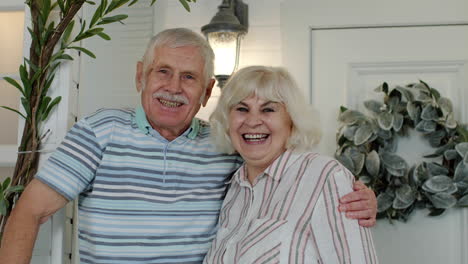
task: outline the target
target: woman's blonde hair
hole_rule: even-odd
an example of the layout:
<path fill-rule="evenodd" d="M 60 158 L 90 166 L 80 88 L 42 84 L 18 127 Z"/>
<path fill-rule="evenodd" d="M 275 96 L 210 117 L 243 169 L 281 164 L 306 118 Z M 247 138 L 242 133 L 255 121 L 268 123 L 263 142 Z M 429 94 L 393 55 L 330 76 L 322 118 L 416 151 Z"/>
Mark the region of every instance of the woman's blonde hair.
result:
<path fill-rule="evenodd" d="M 320 141 L 321 133 L 319 127 L 318 115 L 309 105 L 290 74 L 284 68 L 278 67 L 256 66 L 251 66 L 239 70 L 231 77 L 223 89 L 217 105 L 210 117 L 211 129 L 211 135 L 218 150 L 227 153 L 234 153 L 236 152 L 232 145 L 228 132 L 229 128 L 229 113 L 232 107 L 236 105 L 249 96 L 254 95 L 266 100 L 283 103 L 287 111 L 291 118 L 293 125 L 290 138 L 287 141 L 286 149 L 305 150 L 309 149 Z"/>

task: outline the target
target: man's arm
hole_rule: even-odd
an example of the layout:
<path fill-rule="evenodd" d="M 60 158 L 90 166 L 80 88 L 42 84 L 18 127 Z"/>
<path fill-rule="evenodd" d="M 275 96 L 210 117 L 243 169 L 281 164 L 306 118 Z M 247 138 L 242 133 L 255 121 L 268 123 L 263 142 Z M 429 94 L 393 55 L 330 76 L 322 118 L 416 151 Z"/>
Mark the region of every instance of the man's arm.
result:
<path fill-rule="evenodd" d="M 46 220 L 58 210 L 66 205 L 68 200 L 47 185 L 36 179 L 33 179 L 21 196 L 10 216 L 3 235 L 0 253 L 0 263 L 10 264 L 26 264 L 30 263 L 32 252 L 39 228 L 40 224 L 44 223 Z"/>
<path fill-rule="evenodd" d="M 377 202 L 375 194 L 372 190 L 368 188 L 360 181 L 356 181 L 353 186 L 354 191 L 340 198 L 340 204 L 339 208 L 338 208 L 340 212 L 346 212 L 346 217 L 353 219 L 358 219 L 359 225 L 366 227 L 370 227 L 374 226 L 376 222 L 377 206 Z"/>

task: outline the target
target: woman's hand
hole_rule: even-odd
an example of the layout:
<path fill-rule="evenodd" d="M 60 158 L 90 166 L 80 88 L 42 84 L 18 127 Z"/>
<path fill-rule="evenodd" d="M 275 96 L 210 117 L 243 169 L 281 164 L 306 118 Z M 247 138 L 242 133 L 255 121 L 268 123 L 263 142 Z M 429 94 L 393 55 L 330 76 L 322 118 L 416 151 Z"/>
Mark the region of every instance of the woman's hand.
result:
<path fill-rule="evenodd" d="M 346 217 L 353 219 L 358 219 L 359 225 L 366 227 L 371 227 L 375 225 L 376 221 L 377 205 L 377 201 L 374 192 L 363 184 L 362 182 L 356 181 L 353 186 L 354 191 L 340 198 L 340 204 L 338 210 L 341 212 L 345 212 Z"/>

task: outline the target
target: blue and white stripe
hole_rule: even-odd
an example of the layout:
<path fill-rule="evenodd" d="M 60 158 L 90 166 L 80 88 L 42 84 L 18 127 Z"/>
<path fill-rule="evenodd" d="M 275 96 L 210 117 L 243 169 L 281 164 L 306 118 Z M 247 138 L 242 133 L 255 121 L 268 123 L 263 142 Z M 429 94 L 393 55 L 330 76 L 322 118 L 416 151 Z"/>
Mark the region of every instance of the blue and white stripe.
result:
<path fill-rule="evenodd" d="M 190 128 L 181 136 L 169 143 L 152 129 L 145 132 L 137 123 L 137 114 L 132 110 L 100 110 L 93 115 L 78 122 L 70 131 L 61 145 L 41 169 L 36 178 L 49 185 L 69 200 L 79 197 L 79 230 L 81 263 L 201 263 L 211 241 L 215 235 L 218 215 L 230 176 L 242 162 L 238 156 L 222 154 L 215 152 L 209 138 L 209 128 L 207 124 L 196 119 Z"/>

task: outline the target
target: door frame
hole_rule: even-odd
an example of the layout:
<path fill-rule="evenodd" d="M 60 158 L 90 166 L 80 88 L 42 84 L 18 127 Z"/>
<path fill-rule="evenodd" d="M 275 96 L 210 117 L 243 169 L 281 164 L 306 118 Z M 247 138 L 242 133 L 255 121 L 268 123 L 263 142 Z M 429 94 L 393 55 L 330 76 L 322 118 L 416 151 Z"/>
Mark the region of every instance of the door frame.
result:
<path fill-rule="evenodd" d="M 280 14 L 280 21 L 282 56 L 283 65 L 288 69 L 307 98 L 312 102 L 313 91 L 312 82 L 312 58 L 311 53 L 312 33 L 317 30 L 365 28 L 408 27 L 444 26 L 468 25 L 468 1 L 450 0 L 442 2 L 435 0 L 414 0 L 410 1 L 398 0 L 391 1 L 367 0 L 345 1 L 347 0 L 323 1 L 295 0 L 285 0 L 281 3 Z M 468 248 L 468 224 L 461 226 L 461 248 Z M 462 211 L 462 223 L 468 223 L 468 209 L 457 209 Z M 468 263 L 468 253 L 465 249 L 460 251 L 462 263 Z"/>

